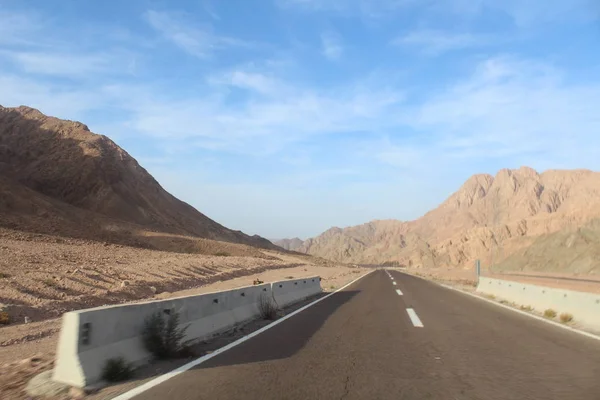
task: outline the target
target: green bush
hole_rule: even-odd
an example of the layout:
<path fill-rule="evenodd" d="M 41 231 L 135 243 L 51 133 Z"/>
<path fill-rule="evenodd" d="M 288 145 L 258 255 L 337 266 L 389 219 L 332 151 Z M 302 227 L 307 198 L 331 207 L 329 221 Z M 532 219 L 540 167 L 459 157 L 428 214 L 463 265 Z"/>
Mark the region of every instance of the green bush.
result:
<path fill-rule="evenodd" d="M 123 357 L 119 357 L 115 358 L 111 358 L 106 361 L 102 371 L 102 378 L 109 382 L 115 382 L 124 381 L 130 379 L 133 375 L 133 369 L 130 364 L 127 363 Z"/>
<path fill-rule="evenodd" d="M 557 314 L 557 312 L 555 310 L 551 309 L 546 309 L 544 312 L 544 316 L 547 318 L 555 318 Z"/>
<path fill-rule="evenodd" d="M 7 273 L 1 272 L 0 273 L 0 279 L 7 278 L 9 278 L 11 275 Z"/>
<path fill-rule="evenodd" d="M 214 255 L 216 256 L 227 257 L 231 255 L 227 252 L 220 251 L 222 252 L 216 252 Z"/>
<path fill-rule="evenodd" d="M 146 349 L 158 359 L 166 359 L 186 356 L 189 352 L 189 341 L 183 342 L 187 328 L 188 330 L 189 325 L 182 328 L 179 327 L 179 314 L 173 310 L 165 317 L 162 312 L 158 311 L 146 318 L 142 334 L 143 343 Z"/>

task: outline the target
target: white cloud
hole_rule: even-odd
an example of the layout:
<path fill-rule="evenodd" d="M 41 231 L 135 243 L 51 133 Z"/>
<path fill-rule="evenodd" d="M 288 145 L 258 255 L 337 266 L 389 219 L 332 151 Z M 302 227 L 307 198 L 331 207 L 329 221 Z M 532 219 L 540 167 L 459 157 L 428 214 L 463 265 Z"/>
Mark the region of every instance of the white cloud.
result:
<path fill-rule="evenodd" d="M 475 1 L 463 0 L 455 0 L 450 2 L 458 13 L 465 12 L 478 15 L 485 11 L 502 12 L 512 18 L 516 25 L 523 27 L 542 23 L 557 22 L 571 20 L 589 20 L 598 19 L 600 15 L 600 8 L 597 3 L 589 0 L 560 0 L 538 1 L 508 0 L 479 0 Z M 434 0 L 441 4 L 445 3 L 440 0 Z"/>
<path fill-rule="evenodd" d="M 418 0 L 276 0 L 276 2 L 281 8 L 298 9 L 309 11 L 318 11 L 333 12 L 348 15 L 354 15 L 358 14 L 370 17 L 379 17 L 384 16 L 387 12 L 399 9 L 405 6 L 416 2 Z"/>
<path fill-rule="evenodd" d="M 321 34 L 321 38 L 322 52 L 325 57 L 331 60 L 338 60 L 342 56 L 344 49 L 340 35 L 332 31 L 328 31 Z"/>
<path fill-rule="evenodd" d="M 210 26 L 191 23 L 185 20 L 184 16 L 166 12 L 161 12 L 153 10 L 148 10 L 143 14 L 144 19 L 157 31 L 168 40 L 186 52 L 197 57 L 204 58 L 209 57 L 216 51 L 231 47 L 254 47 L 255 44 L 237 39 L 218 35 L 213 32 Z"/>
<path fill-rule="evenodd" d="M 252 91 L 260 94 L 271 95 L 282 94 L 283 91 L 287 90 L 284 84 L 271 76 L 245 68 L 238 68 L 222 73 L 213 75 L 208 78 L 208 82 L 213 85 L 218 85 L 235 87 Z"/>
<path fill-rule="evenodd" d="M 452 165 L 459 161 L 472 163 L 483 160 L 500 159 L 506 165 L 513 163 L 531 164 L 530 160 L 536 160 L 543 169 L 553 164 L 571 168 L 577 167 L 600 168 L 600 162 L 596 156 L 600 151 L 600 119 L 595 106 L 600 103 L 600 84 L 580 84 L 568 83 L 560 70 L 546 64 L 512 58 L 502 57 L 489 59 L 478 64 L 470 77 L 427 99 L 420 105 L 412 108 L 402 115 L 403 123 L 423 136 L 423 145 L 411 148 L 410 156 L 415 151 L 420 151 L 422 163 L 434 162 L 438 165 Z M 391 164 L 402 164 L 405 154 L 401 151 L 396 155 L 387 149 L 380 149 L 379 159 Z"/>
<path fill-rule="evenodd" d="M 31 34 L 40 31 L 44 25 L 42 21 L 35 15 L 15 12 L 11 12 L 4 10 L 0 10 L 0 44 L 5 45 L 16 45 L 18 46 L 36 44 L 35 40 L 31 39 Z"/>
<path fill-rule="evenodd" d="M 0 56 L 4 56 L 18 64 L 25 73 L 30 73 L 61 76 L 73 78 L 74 77 L 91 77 L 95 78 L 94 74 L 115 73 L 127 73 L 132 57 L 125 54 L 115 54 L 109 53 L 103 54 L 69 53 L 42 51 L 7 51 L 0 52 Z"/>
<path fill-rule="evenodd" d="M 598 2 L 587 0 L 557 0 L 541 1 L 533 0 L 529 1 L 523 0 L 274 0 L 280 7 L 315 12 L 324 12 L 347 16 L 357 16 L 371 18 L 377 18 L 388 17 L 400 12 L 412 11 L 418 8 L 421 18 L 427 18 L 437 15 L 441 15 L 448 19 L 448 14 L 452 14 L 452 18 L 469 19 L 479 17 L 485 12 L 502 13 L 512 19 L 515 24 L 521 27 L 552 22 L 576 20 L 585 21 L 596 20 L 600 19 L 600 7 Z"/>
<path fill-rule="evenodd" d="M 109 105 L 109 101 L 100 91 L 85 89 L 76 89 L 68 87 L 57 86 L 22 77 L 9 74 L 2 74 L 0 70 L 0 88 L 2 88 L 2 94 L 0 101 L 3 106 L 12 107 L 21 105 L 25 105 L 39 109 L 44 113 L 66 119 L 82 118 L 87 111 L 101 108 Z"/>
<path fill-rule="evenodd" d="M 449 51 L 484 46 L 492 43 L 491 38 L 483 35 L 476 35 L 469 33 L 457 33 L 432 30 L 421 30 L 412 32 L 404 36 L 397 38 L 392 42 L 394 45 L 415 47 L 425 54 L 430 55 L 437 55 Z"/>
<path fill-rule="evenodd" d="M 128 107 L 131 112 L 130 125 L 142 134 L 174 140 L 184 140 L 197 146 L 217 150 L 250 154 L 267 154 L 281 151 L 286 145 L 312 137 L 338 133 L 364 131 L 375 132 L 388 126 L 388 121 L 384 116 L 394 107 L 404 99 L 400 93 L 386 89 L 371 88 L 367 90 L 359 87 L 330 91 L 306 90 L 290 86 L 287 92 L 274 96 L 256 98 L 234 107 L 228 106 L 226 94 L 217 92 L 202 99 L 181 99 L 177 101 L 162 98 L 157 93 L 135 100 L 123 100 L 124 107 Z"/>
<path fill-rule="evenodd" d="M 419 165 L 423 162 L 423 148 L 414 148 L 410 146 L 395 146 L 387 144 L 383 150 L 376 154 L 376 157 L 382 162 L 397 167 L 407 169 Z"/>

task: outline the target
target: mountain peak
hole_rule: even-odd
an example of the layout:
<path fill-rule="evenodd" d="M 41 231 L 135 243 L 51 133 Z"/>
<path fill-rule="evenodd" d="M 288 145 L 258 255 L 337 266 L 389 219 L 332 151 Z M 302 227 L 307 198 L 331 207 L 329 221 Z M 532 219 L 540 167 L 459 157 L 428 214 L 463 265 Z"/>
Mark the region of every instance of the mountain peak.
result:
<path fill-rule="evenodd" d="M 468 179 L 461 187 L 458 191 L 453 194 L 444 204 L 448 205 L 454 208 L 462 208 L 470 206 L 479 199 L 484 198 L 487 194 L 495 179 L 490 174 L 475 174 Z"/>
<path fill-rule="evenodd" d="M 0 175 L 14 183 L 28 189 L 28 199 L 22 199 L 24 203 L 35 201 L 39 197 L 45 199 L 45 204 L 59 205 L 49 209 L 48 214 L 57 213 L 59 208 L 67 206 L 75 207 L 83 212 L 90 212 L 107 226 L 135 224 L 136 228 L 175 234 L 181 234 L 216 240 L 274 248 L 270 242 L 257 236 L 253 237 L 226 228 L 165 191 L 151 175 L 130 155 L 107 137 L 90 132 L 87 126 L 79 122 L 63 120 L 45 115 L 33 108 L 23 106 L 15 108 L 0 107 L 0 159 Z M 66 228 L 56 225 L 56 233 Z M 17 214 L 18 209 L 9 209 L 13 214 Z"/>
<path fill-rule="evenodd" d="M 407 265 L 424 266 L 467 266 L 476 259 L 484 260 L 489 256 L 491 248 L 503 247 L 503 253 L 499 258 L 508 256 L 521 247 L 530 245 L 535 238 L 573 227 L 600 216 L 600 173 L 582 170 L 551 170 L 540 174 L 532 168 L 521 167 L 517 169 L 501 169 L 494 178 L 488 174 L 476 174 L 467 179 L 462 186 L 443 203 L 420 218 L 403 224 L 398 221 L 376 221 L 343 229 L 334 228 L 313 239 L 306 240 L 301 250 L 311 254 L 344 262 L 355 262 L 376 263 L 395 260 Z"/>

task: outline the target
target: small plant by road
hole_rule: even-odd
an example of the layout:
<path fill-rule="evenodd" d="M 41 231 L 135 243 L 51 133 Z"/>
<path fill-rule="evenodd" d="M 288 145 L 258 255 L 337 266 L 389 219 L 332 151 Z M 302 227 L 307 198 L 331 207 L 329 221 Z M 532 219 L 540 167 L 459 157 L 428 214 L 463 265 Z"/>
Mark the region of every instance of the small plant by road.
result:
<path fill-rule="evenodd" d="M 216 255 L 214 256 L 227 257 L 231 255 L 227 252 L 219 251 L 221 252 L 217 252 L 213 255 Z"/>
<path fill-rule="evenodd" d="M 58 285 L 58 283 L 54 280 L 49 278 L 42 280 L 42 283 L 48 287 L 57 287 Z"/>
<path fill-rule="evenodd" d="M 557 313 L 555 310 L 551 309 L 546 309 L 544 312 L 544 317 L 552 319 L 556 317 Z"/>
<path fill-rule="evenodd" d="M 561 313 L 559 317 L 560 321 L 563 323 L 568 323 L 572 321 L 573 321 L 573 315 L 569 313 Z"/>
<path fill-rule="evenodd" d="M 166 359 L 186 356 L 189 352 L 189 345 L 190 341 L 182 341 L 185 337 L 185 333 L 189 326 L 180 327 L 179 313 L 172 310 L 166 317 L 163 312 L 158 311 L 146 318 L 143 329 L 142 334 L 143 343 L 146 349 L 158 359 Z"/>
<path fill-rule="evenodd" d="M 528 306 L 521 305 L 520 308 L 521 310 L 526 311 L 532 311 L 533 309 L 532 307 L 528 305 Z"/>
<path fill-rule="evenodd" d="M 102 378 L 109 382 L 117 382 L 124 381 L 130 379 L 133 375 L 133 369 L 129 363 L 122 357 L 120 357 L 107 359 L 105 363 L 102 372 Z"/>
<path fill-rule="evenodd" d="M 10 324 L 10 317 L 7 311 L 0 311 L 0 325 L 6 325 Z"/>
<path fill-rule="evenodd" d="M 267 295 L 263 293 L 259 299 L 259 313 L 262 319 L 267 320 L 272 320 L 276 319 L 277 315 L 278 309 L 276 305 L 272 299 Z"/>

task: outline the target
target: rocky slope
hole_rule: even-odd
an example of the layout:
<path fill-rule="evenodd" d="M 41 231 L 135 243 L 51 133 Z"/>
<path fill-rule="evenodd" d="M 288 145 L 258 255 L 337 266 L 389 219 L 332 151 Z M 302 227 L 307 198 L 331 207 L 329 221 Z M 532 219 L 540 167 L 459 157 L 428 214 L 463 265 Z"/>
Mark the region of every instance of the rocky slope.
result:
<path fill-rule="evenodd" d="M 262 238 L 227 229 L 165 191 L 154 178 L 125 151 L 105 136 L 94 134 L 82 123 L 62 120 L 44 115 L 37 110 L 28 107 L 6 108 L 0 107 L 0 225 L 8 228 L 152 247 L 145 238 L 148 232 L 163 232 L 169 235 L 184 235 L 266 248 L 276 248 L 273 244 Z"/>
<path fill-rule="evenodd" d="M 596 227 L 591 221 L 600 216 L 600 173 L 586 170 L 574 170 L 570 171 L 550 170 L 540 174 L 531 168 L 523 167 L 516 170 L 501 169 L 495 177 L 485 174 L 472 176 L 461 188 L 438 207 L 417 220 L 405 222 L 393 220 L 373 221 L 366 224 L 342 229 L 332 228 L 315 238 L 306 240 L 298 251 L 306 252 L 335 260 L 367 263 L 395 261 L 414 266 L 470 266 L 475 259 L 481 259 L 488 264 L 497 264 L 513 254 L 523 254 L 532 245 L 530 252 L 544 254 L 545 249 L 554 245 L 548 235 L 555 234 L 554 239 L 569 237 L 584 225 Z M 576 259 L 579 251 L 570 246 L 562 268 L 571 268 L 568 260 Z M 599 267 L 593 262 L 580 263 L 577 269 L 587 270 Z M 528 263 L 520 259 L 514 259 L 511 265 Z M 543 262 L 539 259 L 536 266 Z"/>
<path fill-rule="evenodd" d="M 292 251 L 296 251 L 298 249 L 302 246 L 304 242 L 300 239 L 296 237 L 297 238 L 287 239 L 273 240 L 272 242 L 276 245 L 286 250 Z"/>

